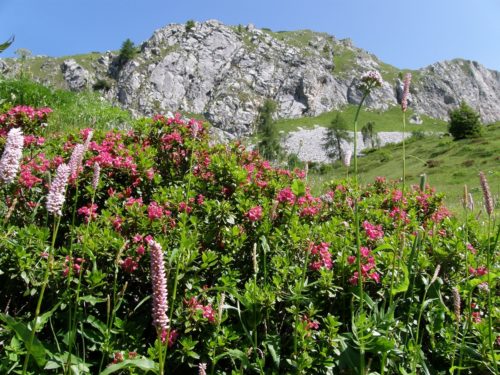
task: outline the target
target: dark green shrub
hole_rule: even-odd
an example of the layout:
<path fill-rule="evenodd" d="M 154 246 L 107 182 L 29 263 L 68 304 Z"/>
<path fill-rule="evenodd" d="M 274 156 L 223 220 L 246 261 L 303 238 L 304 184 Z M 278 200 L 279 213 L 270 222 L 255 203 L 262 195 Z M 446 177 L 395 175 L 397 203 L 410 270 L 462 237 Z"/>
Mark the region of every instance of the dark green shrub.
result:
<path fill-rule="evenodd" d="M 257 148 L 261 155 L 265 158 L 272 161 L 277 159 L 281 155 L 282 151 L 277 130 L 274 122 L 272 118 L 273 115 L 276 110 L 276 103 L 268 98 L 260 109 L 257 121 L 257 129 L 260 140 L 257 145 Z"/>
<path fill-rule="evenodd" d="M 186 23 L 185 27 L 185 31 L 188 33 L 192 31 L 194 29 L 195 25 L 195 24 L 194 20 L 188 20 Z"/>
<path fill-rule="evenodd" d="M 120 67 L 124 66 L 126 63 L 134 58 L 137 52 L 137 50 L 133 42 L 128 38 L 122 43 L 118 58 L 118 63 Z"/>
<path fill-rule="evenodd" d="M 329 158 L 334 159 L 341 159 L 343 155 L 342 146 L 341 148 L 343 142 L 351 142 L 352 138 L 349 133 L 347 124 L 344 118 L 338 113 L 333 120 L 328 128 L 326 133 L 322 140 L 323 141 L 322 146 L 326 153 Z"/>
<path fill-rule="evenodd" d="M 475 160 L 471 159 L 467 160 L 466 160 L 461 164 L 465 167 L 471 167 L 473 164 L 474 166 Z"/>
<path fill-rule="evenodd" d="M 111 89 L 111 85 L 110 82 L 104 79 L 99 79 L 95 84 L 94 82 L 93 89 L 95 91 L 108 91 Z"/>
<path fill-rule="evenodd" d="M 434 168 L 439 166 L 443 163 L 441 161 L 433 159 L 429 159 L 431 160 L 427 160 L 426 165 L 429 168 Z"/>
<path fill-rule="evenodd" d="M 481 136 L 482 125 L 480 121 L 480 115 L 476 112 L 469 106 L 463 101 L 458 108 L 449 112 L 449 131 L 452 135 L 455 140 L 473 138 Z"/>

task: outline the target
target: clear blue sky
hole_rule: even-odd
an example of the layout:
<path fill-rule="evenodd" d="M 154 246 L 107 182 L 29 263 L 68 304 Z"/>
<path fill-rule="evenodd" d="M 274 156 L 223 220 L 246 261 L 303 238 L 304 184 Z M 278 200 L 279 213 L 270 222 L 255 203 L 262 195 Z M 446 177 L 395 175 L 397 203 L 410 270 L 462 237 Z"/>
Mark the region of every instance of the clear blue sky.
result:
<path fill-rule="evenodd" d="M 3 53 L 2 57 L 13 56 L 16 48 L 26 48 L 37 54 L 60 56 L 93 51 L 117 50 L 125 38 L 130 38 L 137 44 L 149 38 L 154 30 L 170 23 L 183 23 L 190 19 L 201 21 L 214 18 L 231 25 L 254 23 L 257 27 L 266 27 L 276 30 L 293 30 L 306 28 L 329 33 L 339 38 L 351 37 L 356 45 L 377 55 L 384 61 L 400 68 L 418 68 L 440 60 L 460 57 L 478 61 L 490 68 L 500 70 L 500 0 L 377 0 L 162 0 L 0 0 L 0 42 L 6 39 L 13 33 L 16 37 L 15 45 Z"/>

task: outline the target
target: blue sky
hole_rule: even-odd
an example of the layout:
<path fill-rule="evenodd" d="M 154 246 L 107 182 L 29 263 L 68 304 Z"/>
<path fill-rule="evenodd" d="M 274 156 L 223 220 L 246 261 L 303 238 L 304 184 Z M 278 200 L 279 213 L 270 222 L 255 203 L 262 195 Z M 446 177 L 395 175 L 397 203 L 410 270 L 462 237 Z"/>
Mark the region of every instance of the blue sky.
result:
<path fill-rule="evenodd" d="M 459 57 L 478 61 L 489 68 L 500 70 L 500 0 L 415 0 L 411 1 L 377 0 L 168 0 L 0 0 L 0 42 L 12 35 L 16 36 L 16 44 L 3 53 L 2 57 L 13 56 L 16 49 L 26 48 L 37 54 L 60 56 L 93 51 L 117 50 L 127 37 L 138 43 L 148 39 L 154 30 L 170 23 L 183 23 L 190 19 L 201 21 L 214 18 L 231 25 L 254 23 L 257 27 L 266 27 L 276 30 L 293 30 L 306 28 L 329 33 L 339 38 L 351 37 L 356 45 L 377 55 L 384 61 L 400 68 L 419 68 L 437 61 Z"/>

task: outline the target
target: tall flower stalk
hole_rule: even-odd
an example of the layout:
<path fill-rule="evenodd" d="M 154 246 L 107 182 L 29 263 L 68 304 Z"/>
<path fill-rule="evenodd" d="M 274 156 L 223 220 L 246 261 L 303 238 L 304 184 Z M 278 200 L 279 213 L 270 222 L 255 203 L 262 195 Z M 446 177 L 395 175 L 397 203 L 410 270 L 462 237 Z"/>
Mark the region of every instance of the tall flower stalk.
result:
<path fill-rule="evenodd" d="M 354 199 L 354 212 L 356 240 L 357 253 L 358 291 L 360 304 L 359 307 L 359 313 L 362 314 L 363 312 L 364 297 L 363 292 L 362 267 L 361 258 L 362 260 L 361 249 L 360 230 L 358 206 L 359 185 L 358 180 L 358 151 L 357 149 L 358 119 L 361 108 L 364 102 L 373 89 L 382 86 L 383 81 L 379 72 L 375 71 L 368 71 L 361 76 L 359 88 L 362 93 L 362 97 L 358 106 L 357 109 L 354 121 L 354 141 L 353 145 L 354 167 L 354 182 L 355 186 Z M 364 375 L 365 369 L 364 347 L 362 342 L 360 342 L 360 349 L 359 372 L 360 374 Z"/>
<path fill-rule="evenodd" d="M 52 239 L 51 245 L 49 249 L 48 259 L 45 270 L 44 277 L 35 312 L 35 315 L 31 327 L 31 331 L 28 343 L 27 344 L 27 352 L 23 367 L 23 375 L 26 374 L 31 353 L 31 349 L 37 329 L 38 318 L 41 310 L 41 306 L 46 288 L 48 283 L 50 270 L 52 267 L 55 243 L 62 213 L 62 209 L 65 199 L 65 194 L 70 172 L 70 167 L 65 164 L 61 164 L 57 169 L 55 178 L 50 187 L 46 205 L 48 212 L 54 214 L 54 219 Z"/>
<path fill-rule="evenodd" d="M 167 336 L 169 328 L 169 319 L 167 315 L 168 306 L 167 297 L 167 284 L 164 265 L 163 250 L 160 244 L 153 240 L 149 241 L 151 265 L 151 276 L 153 295 L 153 303 L 152 312 L 153 324 L 156 328 L 159 345 L 159 371 L 160 375 L 164 374 L 163 339 L 165 336 L 165 346 L 169 345 Z"/>
<path fill-rule="evenodd" d="M 488 215 L 487 234 L 487 275 L 488 291 L 487 295 L 488 313 L 488 340 L 489 348 L 491 352 L 491 356 L 495 370 L 495 373 L 499 373 L 493 341 L 493 321 L 492 317 L 493 313 L 492 298 L 491 296 L 493 292 L 494 286 L 491 281 L 491 262 L 492 254 L 495 250 L 495 247 L 491 248 L 491 241 L 490 237 L 491 233 L 491 226 L 494 207 L 493 200 L 487 179 L 484 173 L 480 171 L 480 182 L 483 193 L 484 202 L 487 215 Z"/>
<path fill-rule="evenodd" d="M 403 93 L 401 102 L 401 106 L 403 114 L 403 135 L 402 139 L 403 157 L 403 177 L 402 175 L 403 193 L 405 190 L 406 185 L 405 181 L 406 175 L 406 152 L 405 148 L 406 128 L 406 113 L 408 105 L 408 98 L 410 85 L 412 76 L 410 72 L 405 75 L 404 82 Z"/>
<path fill-rule="evenodd" d="M 464 240 L 465 280 L 469 279 L 468 278 L 469 270 L 469 265 L 468 258 L 469 260 L 468 237 L 468 220 L 469 210 L 473 211 L 472 210 L 473 203 L 467 185 L 464 185 L 464 189 L 462 203 L 465 215 L 464 236 Z M 466 319 L 461 342 L 459 356 L 458 374 L 461 374 L 462 361 L 465 348 L 465 339 L 467 335 L 471 322 L 471 313 L 472 291 L 469 291 L 466 297 L 466 302 L 465 306 L 466 310 Z"/>
<path fill-rule="evenodd" d="M 14 128 L 9 131 L 3 154 L 0 160 L 0 178 L 5 184 L 9 184 L 13 182 L 18 172 L 20 167 L 20 163 L 22 156 L 24 141 L 22 130 L 18 128 Z"/>

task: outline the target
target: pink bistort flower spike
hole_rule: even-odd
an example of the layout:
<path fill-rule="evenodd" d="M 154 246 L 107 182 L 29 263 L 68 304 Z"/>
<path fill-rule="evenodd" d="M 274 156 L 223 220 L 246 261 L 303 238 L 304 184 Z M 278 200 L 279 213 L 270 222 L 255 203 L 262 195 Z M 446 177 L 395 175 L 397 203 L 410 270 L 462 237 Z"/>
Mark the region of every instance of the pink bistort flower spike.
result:
<path fill-rule="evenodd" d="M 99 183 L 100 175 L 100 168 L 101 170 L 99 163 L 95 162 L 93 166 L 93 170 L 92 187 L 94 191 L 96 191 Z"/>
<path fill-rule="evenodd" d="M 22 130 L 18 128 L 14 128 L 9 131 L 6 142 L 4 151 L 0 160 L 0 179 L 7 184 L 12 183 L 18 172 L 20 167 L 20 163 L 22 156 L 24 141 Z"/>
<path fill-rule="evenodd" d="M 490 190 L 488 182 L 484 173 L 484 172 L 481 171 L 479 175 L 480 177 L 480 182 L 483 193 L 485 207 L 488 215 L 491 216 L 493 212 L 493 206 L 494 208 L 493 199 Z"/>
<path fill-rule="evenodd" d="M 161 245 L 157 242 L 151 239 L 148 243 L 150 248 L 151 270 L 151 275 L 153 294 L 153 308 L 152 312 L 153 320 L 153 324 L 160 333 L 169 329 L 169 320 L 167 316 L 167 311 L 168 307 L 167 302 L 167 283 L 165 275 L 163 252 Z"/>
<path fill-rule="evenodd" d="M 62 212 L 61 210 L 65 200 L 65 194 L 68 181 L 71 172 L 70 167 L 66 164 L 60 164 L 57 169 L 55 178 L 51 184 L 47 198 L 47 202 L 46 204 L 48 212 L 49 212 L 55 215 L 61 216 Z"/>
<path fill-rule="evenodd" d="M 77 144 L 74 148 L 69 162 L 70 170 L 70 174 L 72 178 L 76 178 L 82 163 L 83 157 L 85 150 L 85 148 L 83 144 Z"/>
<path fill-rule="evenodd" d="M 206 363 L 199 363 L 198 367 L 199 371 L 199 375 L 206 375 L 206 371 L 207 365 Z"/>
<path fill-rule="evenodd" d="M 405 75 L 404 81 L 403 92 L 401 103 L 402 111 L 406 112 L 408 104 L 408 98 L 410 85 L 412 76 L 410 72 Z"/>

